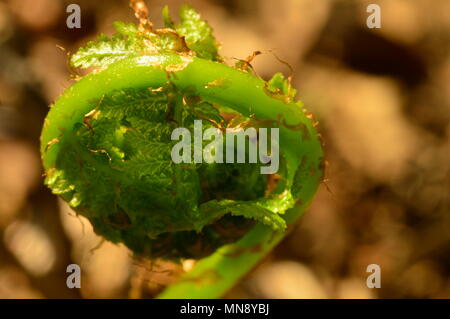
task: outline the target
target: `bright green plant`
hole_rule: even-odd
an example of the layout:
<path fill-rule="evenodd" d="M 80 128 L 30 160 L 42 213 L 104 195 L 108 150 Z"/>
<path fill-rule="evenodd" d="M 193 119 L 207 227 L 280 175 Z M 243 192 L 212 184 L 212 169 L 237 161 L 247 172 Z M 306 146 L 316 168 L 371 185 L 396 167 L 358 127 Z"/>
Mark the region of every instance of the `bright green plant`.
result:
<path fill-rule="evenodd" d="M 296 92 L 280 73 L 267 82 L 254 75 L 247 61 L 240 61 L 235 67 L 226 65 L 218 52 L 218 45 L 208 24 L 190 7 L 182 6 L 180 13 L 180 24 L 174 24 L 166 7 L 163 12 L 165 28 L 154 30 L 143 9 L 137 10 L 141 25 L 115 22 L 117 33 L 110 37 L 102 35 L 71 56 L 70 62 L 73 67 L 97 68 L 71 87 L 55 102 L 46 118 L 41 138 L 41 154 L 46 173 L 45 183 L 79 213 L 90 220 L 98 234 L 115 243 L 123 243 L 138 255 L 177 261 L 184 258 L 200 259 L 193 270 L 163 292 L 160 298 L 213 298 L 221 296 L 272 249 L 283 237 L 288 226 L 294 223 L 309 204 L 323 177 L 323 155 L 320 141 L 311 120 L 300 102 L 295 100 Z M 242 129 L 249 127 L 277 127 L 280 131 L 281 166 L 277 176 L 260 175 L 259 164 L 173 164 L 170 154 L 172 148 L 171 131 L 178 126 L 193 129 L 195 119 L 203 119 L 205 129 L 209 127 Z"/>

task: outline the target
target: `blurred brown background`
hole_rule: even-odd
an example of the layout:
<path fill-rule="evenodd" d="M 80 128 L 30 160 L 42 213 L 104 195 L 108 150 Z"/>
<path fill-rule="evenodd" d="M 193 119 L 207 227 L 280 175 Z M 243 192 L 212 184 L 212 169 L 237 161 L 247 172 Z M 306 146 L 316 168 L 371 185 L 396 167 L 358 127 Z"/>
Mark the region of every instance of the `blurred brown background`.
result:
<path fill-rule="evenodd" d="M 164 4 L 170 4 L 173 14 L 184 1 L 192 4 L 210 22 L 223 46 L 222 54 L 230 59 L 246 57 L 256 50 L 273 51 L 295 69 L 294 84 L 306 106 L 319 120 L 329 162 L 327 184 L 322 186 L 311 208 L 293 231 L 265 262 L 238 284 L 227 296 L 238 298 L 369 298 L 414 297 L 450 298 L 450 177 L 449 173 L 450 151 L 450 0 L 380 0 L 376 1 L 350 0 L 153 0 L 148 2 L 153 22 L 161 26 L 160 10 Z M 61 46 L 72 52 L 100 32 L 111 34 L 114 20 L 136 21 L 126 1 L 98 1 L 12 0 L 0 2 L 0 298 L 74 298 L 152 297 L 182 271 L 192 266 L 193 261 L 184 262 L 183 267 L 133 259 L 127 248 L 102 242 L 86 220 L 78 218 L 43 185 L 38 148 L 40 129 L 49 106 L 70 83 L 65 53 L 55 46 Z M 268 78 L 279 69 L 289 75 L 289 69 L 268 52 L 257 58 L 253 65 L 260 76 Z M 82 267 L 82 289 L 66 288 L 66 266 L 73 262 Z M 66 28 L 66 6 L 77 2 L 82 8 L 82 29 Z M 367 29 L 366 9 L 369 3 L 378 3 L 382 9 L 382 29 Z M 381 265 L 381 289 L 368 289 L 366 267 L 370 264 Z"/>

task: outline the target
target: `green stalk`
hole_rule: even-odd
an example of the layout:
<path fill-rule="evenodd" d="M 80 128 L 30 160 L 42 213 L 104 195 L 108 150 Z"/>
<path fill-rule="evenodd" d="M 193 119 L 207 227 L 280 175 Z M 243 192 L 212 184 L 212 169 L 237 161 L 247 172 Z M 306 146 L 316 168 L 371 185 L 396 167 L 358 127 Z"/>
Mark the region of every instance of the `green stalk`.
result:
<path fill-rule="evenodd" d="M 286 233 L 282 232 L 275 232 L 267 226 L 260 224 L 252 229 L 249 233 L 235 244 L 225 246 L 217 250 L 214 254 L 199 261 L 192 270 L 187 273 L 176 283 L 168 287 L 157 297 L 163 299 L 177 299 L 181 298 L 200 299 L 220 298 L 242 278 L 247 273 L 269 254 L 272 249 L 283 239 Z M 291 224 L 299 217 L 300 217 L 309 203 L 307 203 L 289 210 L 284 217 Z"/>

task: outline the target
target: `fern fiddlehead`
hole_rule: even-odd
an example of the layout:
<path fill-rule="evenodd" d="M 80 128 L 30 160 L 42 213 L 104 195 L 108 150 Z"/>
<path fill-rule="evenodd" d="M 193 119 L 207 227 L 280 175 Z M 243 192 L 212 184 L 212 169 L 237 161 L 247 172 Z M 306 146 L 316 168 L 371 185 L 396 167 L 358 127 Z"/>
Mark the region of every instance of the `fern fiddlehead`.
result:
<path fill-rule="evenodd" d="M 153 30 L 151 23 L 131 24 L 116 22 L 117 33 L 111 37 L 102 35 L 72 56 L 70 62 L 75 67 L 99 67 L 67 90 L 53 105 L 46 119 L 41 137 L 41 154 L 46 173 L 46 184 L 92 223 L 96 232 L 112 242 L 123 243 L 138 255 L 175 260 L 182 258 L 200 259 L 195 268 L 162 294 L 161 298 L 180 297 L 199 298 L 219 297 L 263 257 L 283 238 L 286 227 L 294 222 L 309 204 L 323 176 L 323 155 L 318 135 L 301 103 L 295 100 L 295 91 L 280 73 L 267 82 L 249 72 L 223 63 L 210 27 L 191 7 L 183 6 L 180 12 L 180 23 L 176 25 L 169 16 L 167 7 L 163 12 L 166 29 Z M 193 132 L 195 120 L 203 120 L 204 129 L 211 128 L 241 130 L 248 127 L 271 127 L 279 129 L 280 168 L 275 183 L 272 177 L 260 174 L 260 164 L 194 163 L 175 164 L 170 157 L 174 143 L 170 135 L 176 127 L 184 127 Z"/>

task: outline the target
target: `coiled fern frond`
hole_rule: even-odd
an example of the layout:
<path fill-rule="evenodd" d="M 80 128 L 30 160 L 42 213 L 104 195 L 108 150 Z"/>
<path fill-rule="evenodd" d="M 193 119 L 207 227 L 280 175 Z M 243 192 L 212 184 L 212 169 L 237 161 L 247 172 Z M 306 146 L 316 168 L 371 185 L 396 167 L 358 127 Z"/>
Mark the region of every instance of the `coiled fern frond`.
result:
<path fill-rule="evenodd" d="M 175 260 L 186 258 L 204 259 L 177 284 L 168 288 L 162 297 L 218 297 L 259 260 L 283 237 L 287 226 L 295 221 L 311 200 L 323 177 L 323 155 L 320 140 L 311 120 L 301 103 L 295 99 L 296 92 L 280 73 L 267 82 L 253 74 L 246 60 L 234 66 L 226 65 L 218 52 L 218 45 L 208 24 L 189 5 L 181 8 L 179 25 L 173 22 L 166 7 L 163 12 L 165 29 L 157 29 L 147 20 L 145 8 L 141 5 L 136 12 L 141 24 L 115 22 L 117 33 L 110 37 L 101 35 L 71 56 L 70 62 L 73 67 L 96 69 L 72 86 L 55 102 L 46 118 L 41 138 L 41 152 L 46 174 L 45 183 L 80 214 L 88 218 L 98 234 L 115 243 L 123 243 L 138 255 Z M 202 120 L 204 130 L 212 128 L 225 132 L 229 130 L 237 131 L 249 128 L 279 128 L 280 167 L 277 174 L 264 175 L 259 172 L 263 163 L 174 163 L 170 155 L 176 142 L 171 139 L 174 128 L 185 127 L 194 135 L 194 127 L 197 120 Z"/>

